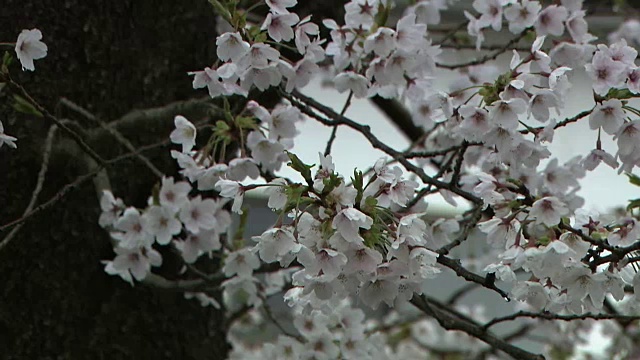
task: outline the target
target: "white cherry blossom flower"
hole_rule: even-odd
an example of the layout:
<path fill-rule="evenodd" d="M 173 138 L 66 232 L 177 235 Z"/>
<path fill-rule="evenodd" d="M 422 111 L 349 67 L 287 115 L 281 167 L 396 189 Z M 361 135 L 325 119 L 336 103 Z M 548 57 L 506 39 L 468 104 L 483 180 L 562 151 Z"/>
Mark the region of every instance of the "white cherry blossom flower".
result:
<path fill-rule="evenodd" d="M 197 233 L 189 233 L 187 237 L 184 241 L 176 241 L 175 243 L 185 262 L 189 264 L 194 263 L 201 254 L 212 251 L 219 250 L 221 246 L 219 235 L 216 229 L 210 229 L 208 230 L 204 230 Z"/>
<path fill-rule="evenodd" d="M 204 199 L 199 195 L 183 204 L 179 213 L 179 217 L 186 229 L 192 233 L 197 234 L 202 230 L 208 230 L 213 229 L 217 226 L 217 221 L 214 215 L 216 210 L 217 205 L 215 201 L 211 199 Z"/>
<path fill-rule="evenodd" d="M 434 25 L 440 23 L 441 19 L 440 11 L 446 9 L 447 5 L 445 1 L 439 0 L 430 0 L 428 1 L 420 1 L 408 9 L 408 12 L 416 14 L 416 22 L 428 25 Z"/>
<path fill-rule="evenodd" d="M 268 202 L 268 207 L 275 210 L 279 210 L 283 209 L 287 202 L 288 198 L 286 191 L 288 185 L 286 180 L 281 178 L 276 178 L 268 184 L 273 185 L 265 187 L 265 194 L 269 195 Z"/>
<path fill-rule="evenodd" d="M 564 21 L 566 21 L 569 15 L 567 10 L 564 6 L 550 5 L 540 12 L 534 25 L 537 36 L 548 35 L 562 36 L 564 30 Z"/>
<path fill-rule="evenodd" d="M 216 190 L 220 191 L 220 196 L 227 198 L 233 198 L 232 211 L 242 215 L 243 211 L 241 209 L 244 197 L 245 191 L 243 185 L 237 182 L 225 179 L 221 179 L 216 183 L 215 188 Z"/>
<path fill-rule="evenodd" d="M 279 260 L 284 256 L 291 252 L 296 252 L 300 250 L 301 246 L 296 240 L 290 230 L 282 228 L 271 228 L 258 237 L 253 237 L 253 239 L 259 243 L 255 246 L 262 260 L 268 263 L 274 262 Z"/>
<path fill-rule="evenodd" d="M 567 289 L 568 296 L 573 299 L 578 301 L 583 300 L 588 296 L 591 300 L 592 304 L 597 308 L 601 308 L 605 297 L 605 293 L 604 284 L 605 278 L 602 273 L 592 273 L 590 269 L 582 265 L 568 267 L 565 271 L 559 273 L 557 279 L 552 279 L 554 283 Z"/>
<path fill-rule="evenodd" d="M 262 26 L 260 30 L 267 30 L 270 37 L 277 42 L 288 41 L 294 38 L 294 31 L 292 27 L 300 20 L 297 14 L 290 13 L 268 13 Z"/>
<path fill-rule="evenodd" d="M 538 1 L 522 0 L 522 2 L 512 2 L 504 11 L 505 18 L 509 23 L 509 31 L 515 34 L 521 32 L 525 29 L 533 26 L 541 9 L 541 5 Z"/>
<path fill-rule="evenodd" d="M 505 3 L 505 0 L 474 0 L 473 5 L 474 9 L 480 13 L 479 23 L 483 27 L 491 26 L 495 31 L 500 31 L 502 27 L 502 19 L 503 7 Z"/>
<path fill-rule="evenodd" d="M 283 137 L 284 138 L 293 138 L 299 133 L 296 128 L 296 123 L 300 121 L 303 118 L 300 110 L 293 106 L 278 105 L 274 108 L 269 117 L 264 120 L 265 122 L 269 124 L 269 136 L 273 138 Z"/>
<path fill-rule="evenodd" d="M 563 203 L 555 197 L 551 196 L 552 197 L 545 197 L 535 202 L 531 207 L 530 216 L 536 219 L 536 223 L 541 223 L 550 226 L 555 226 L 560 222 L 561 218 L 569 214 L 569 211 L 565 204 Z"/>
<path fill-rule="evenodd" d="M 409 13 L 400 19 L 396 25 L 395 40 L 397 48 L 402 48 L 411 51 L 417 50 L 421 48 L 425 45 L 424 37 L 427 32 L 427 26 L 420 23 L 416 23 L 416 14 Z"/>
<path fill-rule="evenodd" d="M 589 125 L 592 130 L 598 129 L 600 126 L 607 133 L 613 135 L 618 131 L 624 122 L 625 113 L 622 107 L 622 102 L 617 99 L 611 99 L 600 103 L 598 103 L 589 117 Z"/>
<path fill-rule="evenodd" d="M 591 171 L 595 169 L 601 162 L 603 162 L 614 169 L 618 168 L 619 164 L 614 156 L 601 149 L 594 149 L 585 157 L 582 164 L 586 170 Z"/>
<path fill-rule="evenodd" d="M 345 21 L 346 25 L 352 28 L 357 28 L 361 27 L 364 29 L 369 29 L 374 23 L 374 18 L 377 14 L 378 8 L 376 0 L 352 0 L 344 6 L 346 12 L 345 17 Z"/>
<path fill-rule="evenodd" d="M 1 121 L 0 122 L 0 149 L 5 143 L 9 147 L 13 148 L 17 148 L 15 142 L 17 138 L 8 135 L 4 133 L 4 127 Z"/>
<path fill-rule="evenodd" d="M 476 50 L 480 50 L 481 46 L 484 41 L 483 27 L 479 20 L 467 11 L 464 11 L 464 15 L 468 20 L 467 31 L 469 35 L 476 38 Z"/>
<path fill-rule="evenodd" d="M 238 61 L 241 58 L 249 51 L 250 46 L 248 42 L 244 41 L 239 33 L 235 32 L 235 33 L 228 32 L 221 35 L 216 38 L 216 44 L 217 48 L 216 50 L 218 58 L 223 61 L 228 61 L 230 60 L 234 62 Z"/>
<path fill-rule="evenodd" d="M 24 71 L 28 70 L 33 71 L 35 70 L 34 64 L 34 60 L 40 59 L 44 58 L 47 54 L 48 49 L 46 44 L 41 41 L 42 35 L 41 30 L 35 29 L 28 30 L 24 29 L 18 36 L 15 48 L 16 55 L 20 62 L 23 70 Z"/>
<path fill-rule="evenodd" d="M 142 219 L 145 223 L 148 232 L 155 236 L 157 243 L 161 245 L 165 245 L 169 243 L 173 237 L 175 235 L 179 234 L 182 228 L 181 222 L 176 219 L 175 212 L 166 207 L 160 206 L 152 206 L 142 215 Z"/>
<path fill-rule="evenodd" d="M 175 183 L 173 177 L 163 177 L 159 194 L 159 201 L 161 206 L 171 209 L 174 213 L 180 210 L 184 203 L 189 202 L 188 195 L 191 190 L 189 183 L 183 181 Z"/>
<path fill-rule="evenodd" d="M 602 44 L 598 44 L 598 50 L 604 54 L 608 56 L 614 61 L 630 66 L 635 66 L 635 60 L 637 57 L 638 53 L 636 49 L 632 47 L 628 46 L 626 40 L 622 39 L 621 40 L 609 46 Z"/>
<path fill-rule="evenodd" d="M 572 13 L 569 17 L 566 22 L 566 26 L 568 31 L 575 43 L 587 43 L 595 39 L 595 37 L 588 33 L 588 24 L 584 17 L 585 17 L 586 13 L 585 11 L 577 11 Z"/>
<path fill-rule="evenodd" d="M 266 0 L 266 4 L 268 5 L 270 10 L 274 13 L 279 14 L 284 14 L 290 12 L 286 9 L 292 7 L 293 7 L 297 4 L 297 0 Z"/>
<path fill-rule="evenodd" d="M 593 88 L 596 93 L 603 95 L 607 93 L 610 88 L 620 86 L 624 80 L 627 66 L 620 62 L 615 61 L 602 52 L 597 52 L 593 57 L 592 63 L 585 65 L 586 71 L 594 81 Z"/>
<path fill-rule="evenodd" d="M 246 54 L 242 58 L 238 60 L 239 66 L 242 68 L 249 68 L 249 67 L 261 69 L 268 67 L 271 62 L 275 62 L 280 58 L 280 53 L 275 49 L 268 44 L 260 43 L 253 43 Z"/>
<path fill-rule="evenodd" d="M 310 35 L 314 36 L 319 34 L 319 26 L 311 21 L 311 14 L 303 19 L 299 22 L 295 29 L 295 41 L 296 47 L 299 53 L 304 55 L 306 53 L 306 49 L 310 46 L 312 42 L 309 36 Z"/>
<path fill-rule="evenodd" d="M 377 31 L 370 35 L 365 39 L 364 46 L 364 50 L 368 53 L 373 52 L 377 55 L 383 57 L 387 57 L 394 49 L 396 44 L 394 38 L 396 34 L 394 30 L 386 27 L 380 27 Z"/>
<path fill-rule="evenodd" d="M 351 71 L 338 74 L 334 79 L 335 88 L 338 92 L 342 93 L 348 90 L 353 91 L 354 96 L 357 98 L 362 98 L 367 96 L 367 91 L 370 84 L 368 80 L 363 76 L 358 74 Z"/>
<path fill-rule="evenodd" d="M 125 206 L 123 200 L 118 198 L 115 198 L 112 192 L 108 190 L 103 190 L 103 195 L 100 200 L 100 205 L 102 212 L 99 219 L 99 225 L 102 227 L 112 226 L 115 222 L 120 216 L 125 209 Z"/>
<path fill-rule="evenodd" d="M 532 96 L 529 105 L 529 114 L 533 116 L 537 120 L 541 122 L 545 122 L 549 120 L 550 113 L 549 108 L 558 106 L 558 100 L 555 94 L 552 90 L 546 89 L 542 89 Z"/>
<path fill-rule="evenodd" d="M 518 221 L 511 219 L 494 218 L 478 224 L 478 229 L 487 235 L 487 241 L 497 248 L 507 248 L 507 249 L 515 244 L 518 232 Z"/>
<path fill-rule="evenodd" d="M 174 119 L 175 128 L 170 135 L 171 143 L 182 145 L 182 152 L 186 153 L 190 152 L 195 145 L 196 133 L 196 129 L 194 125 L 183 116 L 177 115 Z"/>
<path fill-rule="evenodd" d="M 159 267 L 162 263 L 162 258 L 160 254 L 151 248 L 131 248 L 117 247 L 114 249 L 116 256 L 113 261 L 102 262 L 105 264 L 105 272 L 111 275 L 118 275 L 124 280 L 133 285 L 133 277 L 138 281 L 144 280 L 151 270 L 151 266 Z"/>
<path fill-rule="evenodd" d="M 140 212 L 136 208 L 130 207 L 124 211 L 122 216 L 114 223 L 114 228 L 120 232 L 111 233 L 111 236 L 115 239 L 119 241 L 119 246 L 131 249 L 142 247 L 150 247 L 153 241 L 153 235 L 148 231 L 146 223 L 142 219 Z"/>
<path fill-rule="evenodd" d="M 542 285 L 538 282 L 528 281 L 524 281 L 516 284 L 511 291 L 513 298 L 520 301 L 526 301 L 530 305 L 536 310 L 542 310 L 546 306 L 549 301 L 549 296 Z"/>
<path fill-rule="evenodd" d="M 229 167 L 225 164 L 215 164 L 207 168 L 202 171 L 197 180 L 198 184 L 198 190 L 204 191 L 211 190 L 215 189 L 215 184 L 222 178 L 226 176 Z"/>
<path fill-rule="evenodd" d="M 462 105 L 458 111 L 463 120 L 460 124 L 460 129 L 465 139 L 475 141 L 481 139 L 484 134 L 488 132 L 491 128 L 489 121 L 489 114 L 487 110 L 483 108 L 479 108 L 471 105 Z"/>
<path fill-rule="evenodd" d="M 359 231 L 360 228 L 369 229 L 373 223 L 373 219 L 355 208 L 346 208 L 337 214 L 332 221 L 332 227 L 338 231 L 347 241 L 352 242 L 361 243 L 365 240 L 360 236 Z"/>
<path fill-rule="evenodd" d="M 279 85 L 282 80 L 282 73 L 278 69 L 277 64 L 263 67 L 250 67 L 243 73 L 240 86 L 246 91 L 250 90 L 253 85 L 261 91 L 264 91 L 270 87 Z"/>
<path fill-rule="evenodd" d="M 264 166 L 273 165 L 279 161 L 279 156 L 284 153 L 285 148 L 283 144 L 275 139 L 268 139 L 259 131 L 252 131 L 247 137 L 247 144 L 251 151 L 252 158 L 260 164 Z"/>
<path fill-rule="evenodd" d="M 375 310 L 383 300 L 388 306 L 392 307 L 398 294 L 398 286 L 395 279 L 391 278 L 387 279 L 383 279 L 379 278 L 374 280 L 365 282 L 360 291 L 360 298 L 368 306 Z"/>
<path fill-rule="evenodd" d="M 254 159 L 244 157 L 246 158 L 235 158 L 229 162 L 228 167 L 227 173 L 227 177 L 229 180 L 240 181 L 244 180 L 245 178 L 256 179 L 260 178 L 260 171 Z"/>
<path fill-rule="evenodd" d="M 527 112 L 527 103 L 523 100 L 518 98 L 514 98 L 510 100 L 503 100 L 499 101 L 494 105 L 492 105 L 489 111 L 489 119 L 494 124 L 507 129 L 515 129 L 519 126 L 518 119 L 518 115 Z"/>
<path fill-rule="evenodd" d="M 421 279 L 425 279 L 434 278 L 441 271 L 436 266 L 438 254 L 432 251 L 422 247 L 417 247 L 411 250 L 410 256 L 410 260 L 409 265 L 411 273 Z"/>
<path fill-rule="evenodd" d="M 254 271 L 260 267 L 260 260 L 250 248 L 242 248 L 229 254 L 224 261 L 224 265 L 222 269 L 227 277 L 231 277 L 235 275 L 242 277 L 250 277 Z"/>
<path fill-rule="evenodd" d="M 635 67 L 633 68 L 628 70 L 626 84 L 629 90 L 634 93 L 636 94 L 640 93 L 640 68 Z"/>
<path fill-rule="evenodd" d="M 349 274 L 356 273 L 369 274 L 374 273 L 383 260 L 382 253 L 365 246 L 361 247 L 353 247 L 345 253 L 345 257 L 349 260 L 344 268 L 345 273 Z"/>
<path fill-rule="evenodd" d="M 640 120 L 634 120 L 627 122 L 621 126 L 616 135 L 618 147 L 618 155 L 627 155 L 640 150 Z"/>

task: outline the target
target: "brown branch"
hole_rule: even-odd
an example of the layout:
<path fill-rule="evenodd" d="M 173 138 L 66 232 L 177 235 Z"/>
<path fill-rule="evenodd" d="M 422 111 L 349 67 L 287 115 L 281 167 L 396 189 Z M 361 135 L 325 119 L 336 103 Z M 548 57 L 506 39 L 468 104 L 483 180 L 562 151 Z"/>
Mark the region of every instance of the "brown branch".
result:
<path fill-rule="evenodd" d="M 487 329 L 501 322 L 512 321 L 522 317 L 537 319 L 552 320 L 569 321 L 593 319 L 594 320 L 616 320 L 633 321 L 640 320 L 640 316 L 613 314 L 600 314 L 588 313 L 572 315 L 561 315 L 545 311 L 541 312 L 534 312 L 520 311 L 510 315 L 495 318 L 483 325 L 483 329 Z"/>
<path fill-rule="evenodd" d="M 455 240 L 450 243 L 443 246 L 435 252 L 446 255 L 454 248 L 460 245 L 464 241 L 468 238 L 469 234 L 477 224 L 480 220 L 482 216 L 483 206 L 478 205 L 471 211 L 471 215 L 465 222 L 463 226 Z"/>
<path fill-rule="evenodd" d="M 567 118 L 561 121 L 554 126 L 554 129 L 559 129 L 557 128 L 563 127 L 571 123 L 577 122 L 579 120 L 591 114 L 593 110 L 593 109 L 589 110 L 586 110 L 581 112 L 573 117 Z M 527 134 L 531 132 L 529 129 L 524 129 L 519 131 L 522 134 Z M 537 127 L 533 128 L 534 132 L 540 131 L 545 128 L 542 125 L 541 127 Z"/>
<path fill-rule="evenodd" d="M 525 36 L 529 29 L 525 29 L 519 34 L 501 47 L 496 51 L 494 53 L 488 54 L 478 59 L 464 63 L 451 65 L 438 63 L 435 65 L 438 67 L 448 69 L 455 69 L 467 67 L 477 65 L 483 64 L 489 61 L 495 60 L 498 56 L 507 51 L 513 46 L 519 42 Z"/>
<path fill-rule="evenodd" d="M 424 130 L 414 124 L 411 114 L 407 110 L 402 103 L 395 99 L 388 99 L 378 96 L 374 96 L 370 100 L 379 110 L 383 112 L 392 123 L 412 142 L 416 142 L 423 138 L 425 134 Z"/>
<path fill-rule="evenodd" d="M 36 203 L 38 197 L 42 189 L 48 169 L 53 142 L 57 128 L 57 125 L 50 126 L 45 142 L 41 167 L 38 174 L 37 181 L 30 200 L 22 215 L 23 217 L 32 211 Z M 12 230 L 0 243 L 0 251 L 6 246 L 7 246 L 21 228 L 22 224 L 15 226 Z"/>
<path fill-rule="evenodd" d="M 50 113 L 34 99 L 29 94 L 21 85 L 13 81 L 7 73 L 6 75 L 8 81 L 7 83 L 12 90 L 17 93 L 31 104 L 36 110 L 42 114 L 44 118 L 52 122 L 71 137 L 83 151 L 100 165 L 105 165 L 105 160 L 100 157 L 83 139 L 80 135 L 71 129 L 59 119 Z"/>
<path fill-rule="evenodd" d="M 424 170 L 407 160 L 402 153 L 390 147 L 373 135 L 369 126 L 363 125 L 337 113 L 330 108 L 302 94 L 295 89 L 292 94 L 282 92 L 283 96 L 289 100 L 293 105 L 297 107 L 304 113 L 324 124 L 328 126 L 341 125 L 345 125 L 361 133 L 369 142 L 373 147 L 380 150 L 395 159 L 409 171 L 417 175 L 424 183 L 429 184 L 441 189 L 446 189 L 476 204 L 483 204 L 482 200 L 474 195 L 448 183 L 440 181 L 426 174 Z M 333 120 L 324 119 L 313 111 L 311 108 L 315 109 Z"/>
<path fill-rule="evenodd" d="M 468 281 L 478 284 L 486 288 L 497 292 L 505 301 L 511 301 L 508 293 L 499 288 L 495 284 L 495 276 L 488 274 L 484 277 L 470 271 L 462 266 L 459 259 L 452 259 L 443 254 L 440 254 L 437 259 L 438 263 L 454 271 L 456 275 L 463 278 Z"/>
<path fill-rule="evenodd" d="M 100 173 L 104 167 L 113 165 L 123 160 L 136 156 L 136 153 L 142 151 L 166 145 L 169 142 L 165 140 L 159 143 L 149 145 L 141 147 L 134 152 L 127 153 L 104 162 L 92 171 L 78 177 L 72 182 L 65 185 L 55 194 L 45 202 L 32 209 L 32 210 L 19 218 L 0 226 L 0 232 L 4 231 L 12 226 L 19 225 L 35 215 L 51 207 L 66 196 L 73 190 L 83 185 L 87 182 L 91 180 Z"/>
<path fill-rule="evenodd" d="M 71 101 L 65 98 L 61 98 L 60 103 L 77 112 L 99 126 L 110 134 L 130 151 L 135 152 L 135 148 L 131 142 L 121 133 L 113 127 L 109 126 L 87 110 Z M 164 175 L 147 157 L 140 153 L 136 153 L 136 157 L 155 175 L 160 178 L 164 176 Z"/>
<path fill-rule="evenodd" d="M 543 356 L 526 351 L 509 343 L 504 340 L 499 338 L 485 329 L 477 322 L 450 308 L 445 311 L 434 303 L 434 300 L 422 295 L 421 296 L 416 294 L 411 301 L 411 303 L 426 314 L 433 317 L 441 326 L 447 330 L 456 330 L 461 331 L 472 337 L 476 338 L 486 343 L 492 347 L 500 350 L 518 360 L 544 360 Z"/>

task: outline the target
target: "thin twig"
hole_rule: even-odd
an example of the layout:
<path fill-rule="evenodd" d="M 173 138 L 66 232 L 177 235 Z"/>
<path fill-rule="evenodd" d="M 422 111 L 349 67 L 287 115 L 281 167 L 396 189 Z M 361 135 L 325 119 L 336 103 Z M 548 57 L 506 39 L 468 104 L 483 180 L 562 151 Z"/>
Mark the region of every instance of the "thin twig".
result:
<path fill-rule="evenodd" d="M 373 135 L 369 126 L 363 125 L 337 113 L 330 108 L 318 102 L 314 99 L 308 97 L 295 90 L 290 94 L 284 92 L 281 94 L 304 113 L 329 126 L 340 125 L 345 125 L 361 133 L 369 142 L 373 147 L 384 152 L 402 164 L 407 170 L 412 172 L 418 176 L 424 183 L 433 185 L 438 188 L 444 188 L 476 204 L 484 203 L 481 199 L 470 193 L 448 183 L 435 179 L 427 174 L 423 169 L 415 165 L 405 158 L 402 153 L 390 147 Z M 311 107 L 317 110 L 333 120 L 328 120 L 323 118 L 314 112 Z"/>
<path fill-rule="evenodd" d="M 131 151 L 135 151 L 135 148 L 131 142 L 121 133 L 113 127 L 108 125 L 84 108 L 68 99 L 64 98 L 60 98 L 60 103 L 77 112 L 101 127 L 114 137 L 119 142 Z M 140 153 L 136 153 L 136 157 L 155 175 L 160 178 L 164 176 L 164 175 L 147 157 Z"/>
<path fill-rule="evenodd" d="M 104 162 L 92 171 L 79 176 L 72 182 L 65 185 L 55 194 L 48 200 L 34 208 L 29 212 L 19 218 L 0 226 L 0 232 L 4 231 L 9 228 L 20 224 L 32 217 L 56 204 L 57 202 L 61 200 L 73 190 L 83 185 L 97 176 L 104 167 L 113 165 L 123 160 L 136 156 L 136 153 L 142 151 L 166 145 L 169 142 L 166 140 L 161 142 L 141 147 L 135 151 L 124 154 Z"/>
<path fill-rule="evenodd" d="M 79 147 L 99 164 L 104 165 L 105 161 L 84 141 L 80 135 L 71 129 L 56 117 L 50 113 L 34 99 L 29 94 L 21 85 L 15 82 L 7 75 L 9 86 L 22 97 L 26 100 L 38 111 L 44 116 L 44 118 L 52 122 L 71 137 L 76 142 Z"/>
<path fill-rule="evenodd" d="M 36 185 L 32 193 L 31 199 L 22 215 L 23 217 L 30 212 L 31 212 L 43 187 L 43 186 L 48 168 L 53 142 L 57 128 L 57 125 L 52 125 L 49 130 L 46 138 L 43 153 L 43 157 L 40 169 L 38 175 Z M 23 224 L 18 224 L 0 243 L 0 251 L 9 244 L 9 243 L 21 228 Z"/>
<path fill-rule="evenodd" d="M 495 60 L 498 56 L 510 49 L 513 45 L 517 44 L 526 34 L 529 31 L 526 29 L 509 41 L 496 51 L 494 53 L 488 54 L 478 59 L 464 63 L 451 65 L 447 64 L 437 63 L 436 66 L 441 68 L 450 69 L 455 69 L 467 67 L 477 65 L 483 64 L 489 61 Z"/>
<path fill-rule="evenodd" d="M 529 352 L 513 345 L 504 340 L 497 337 L 493 334 L 485 329 L 477 322 L 459 313 L 452 309 L 448 308 L 449 311 L 444 311 L 433 304 L 431 299 L 423 295 L 419 295 L 415 294 L 411 302 L 415 306 L 426 314 L 433 317 L 445 330 L 456 330 L 461 331 L 488 344 L 492 347 L 498 349 L 519 360 L 544 360 L 543 356 Z"/>
<path fill-rule="evenodd" d="M 570 315 L 562 315 L 544 311 L 542 312 L 532 312 L 520 311 L 510 315 L 495 318 L 483 325 L 483 329 L 487 329 L 501 322 L 512 321 L 523 317 L 537 319 L 566 321 L 583 320 L 591 319 L 596 320 L 617 320 L 631 321 L 640 320 L 640 316 L 636 315 L 605 314 L 599 314 L 589 313 Z"/>
<path fill-rule="evenodd" d="M 324 154 L 325 157 L 329 155 L 331 152 L 332 145 L 335 140 L 337 131 L 338 125 L 335 125 L 332 130 L 332 132 L 328 141 L 327 144 Z M 345 103 L 340 113 L 340 116 L 344 116 L 349 106 L 350 106 L 353 95 L 353 91 L 350 91 L 347 98 Z"/>

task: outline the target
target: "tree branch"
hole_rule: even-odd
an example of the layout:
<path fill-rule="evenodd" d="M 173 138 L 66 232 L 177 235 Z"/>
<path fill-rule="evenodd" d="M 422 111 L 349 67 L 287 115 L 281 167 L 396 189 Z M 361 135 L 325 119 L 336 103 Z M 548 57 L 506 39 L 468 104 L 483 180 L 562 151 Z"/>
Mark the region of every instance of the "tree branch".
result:
<path fill-rule="evenodd" d="M 544 360 L 544 356 L 531 353 L 515 346 L 497 337 L 485 329 L 475 321 L 449 308 L 445 311 L 439 308 L 433 300 L 423 295 L 421 296 L 415 294 L 411 302 L 415 306 L 426 314 L 433 317 L 441 326 L 447 330 L 457 330 L 465 333 L 486 343 L 492 347 L 498 349 L 519 360 Z"/>

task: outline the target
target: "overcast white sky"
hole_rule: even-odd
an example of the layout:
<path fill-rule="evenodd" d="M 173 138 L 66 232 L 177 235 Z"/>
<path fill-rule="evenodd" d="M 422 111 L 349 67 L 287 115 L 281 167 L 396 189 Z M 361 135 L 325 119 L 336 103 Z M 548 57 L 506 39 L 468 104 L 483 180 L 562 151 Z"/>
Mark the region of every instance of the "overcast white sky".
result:
<path fill-rule="evenodd" d="M 640 189 L 629 184 L 626 176 L 619 174 L 602 163 L 596 170 L 590 173 L 581 181 L 582 187 L 580 193 L 585 199 L 587 208 L 603 212 L 612 207 L 626 204 L 627 199 L 640 197 Z M 371 166 L 384 154 L 372 148 L 364 137 L 358 133 L 345 127 L 339 127 L 332 151 L 337 171 L 348 178 L 355 168 L 364 170 Z M 590 130 L 588 126 L 588 118 L 575 124 L 557 130 L 554 140 L 550 147 L 552 154 L 557 157 L 561 163 L 577 155 L 585 155 L 595 147 L 597 132 Z M 370 125 L 373 133 L 379 138 L 396 149 L 403 150 L 409 143 L 403 135 L 366 99 L 354 99 L 346 114 L 350 118 Z M 318 151 L 323 153 L 332 128 L 326 127 L 311 119 L 307 119 L 299 128 L 301 133 L 297 139 L 293 150 L 305 163 L 318 163 Z M 569 94 L 567 103 L 561 118 L 572 116 L 593 106 L 590 81 L 582 71 L 576 71 L 572 76 L 574 85 Z M 318 81 L 305 88 L 304 93 L 340 112 L 348 94 L 339 94 L 337 91 L 321 87 Z M 617 148 L 609 136 L 603 133 L 603 148 L 613 154 Z M 438 77 L 438 86 L 445 88 L 448 82 L 453 78 L 450 72 L 443 72 Z M 295 172 L 286 166 L 281 169 L 281 175 L 291 178 L 299 178 Z M 445 204 L 437 194 L 430 205 L 432 210 Z M 503 57 L 501 62 L 508 61 L 508 57 Z"/>

